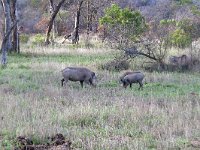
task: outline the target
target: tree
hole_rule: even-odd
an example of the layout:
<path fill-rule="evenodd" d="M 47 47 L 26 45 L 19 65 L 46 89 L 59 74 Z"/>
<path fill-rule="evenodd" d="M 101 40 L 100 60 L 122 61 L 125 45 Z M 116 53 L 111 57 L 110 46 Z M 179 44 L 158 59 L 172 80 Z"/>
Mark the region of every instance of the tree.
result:
<path fill-rule="evenodd" d="M 106 6 L 107 7 L 110 3 L 112 1 L 108 0 L 103 0 L 99 1 L 93 0 L 86 0 L 86 4 L 85 8 L 83 5 L 83 17 L 87 18 L 86 19 L 86 21 L 87 33 L 88 35 L 90 31 L 92 31 L 96 32 L 98 25 L 99 21 L 98 23 L 98 19 L 100 16 L 101 18 L 103 13 L 102 12 Z"/>
<path fill-rule="evenodd" d="M 62 43 L 64 43 L 66 39 L 67 39 L 71 38 L 72 40 L 72 44 L 78 44 L 79 38 L 79 27 L 80 23 L 81 9 L 82 5 L 84 1 L 82 0 L 79 1 L 79 0 L 78 1 L 78 2 L 76 6 L 75 20 L 74 24 L 74 28 L 73 32 L 68 35 L 66 35 L 65 34 L 64 39 Z"/>
<path fill-rule="evenodd" d="M 50 8 L 49 6 L 50 10 L 49 8 L 50 11 L 51 16 L 55 10 L 54 5 L 54 0 L 49 0 Z M 55 37 L 55 29 L 56 31 L 55 26 L 55 21 L 53 21 L 53 25 L 52 26 L 53 30 L 52 35 L 52 39 L 56 38 Z"/>
<path fill-rule="evenodd" d="M 199 39 L 200 35 L 199 36 L 200 28 L 200 4 L 198 0 L 177 0 L 176 3 L 175 3 L 178 10 L 182 10 L 181 13 L 184 9 L 184 13 L 182 13 L 177 14 L 176 22 L 176 30 L 172 31 L 171 34 L 171 44 L 176 47 L 183 49 L 188 49 L 190 54 L 191 59 L 200 59 L 198 58 L 197 58 L 200 53 L 198 45 L 196 41 Z"/>
<path fill-rule="evenodd" d="M 165 57 L 166 57 L 167 51 L 170 45 L 169 43 L 170 31 L 174 29 L 175 23 L 173 19 L 161 22 L 157 21 L 152 21 L 147 25 L 144 18 L 139 11 L 134 11 L 130 9 L 126 8 L 122 9 L 114 3 L 110 8 L 106 9 L 105 16 L 100 19 L 100 23 L 105 26 L 108 33 L 107 41 L 115 48 L 120 50 L 124 53 L 120 59 L 124 58 L 128 59 L 136 57 L 140 55 L 144 56 L 157 63 L 162 64 Z"/>
<path fill-rule="evenodd" d="M 46 45 L 50 44 L 50 39 L 49 41 L 50 35 L 50 33 L 52 29 L 54 21 L 56 17 L 56 16 L 60 9 L 62 5 L 65 1 L 66 0 L 61 0 L 55 8 L 55 9 L 51 16 L 50 20 L 48 24 L 48 29 L 46 35 L 45 43 Z"/>
<path fill-rule="evenodd" d="M 3 67 L 6 66 L 7 62 L 7 53 L 8 49 L 7 42 L 12 31 L 16 26 L 17 24 L 17 20 L 11 27 L 9 30 L 7 30 L 3 39 L 1 47 L 2 56 L 1 63 Z"/>
<path fill-rule="evenodd" d="M 110 44 L 113 47 L 122 50 L 132 47 L 140 38 L 140 37 L 144 32 L 145 31 L 147 26 L 146 25 L 144 17 L 143 17 L 139 11 L 134 11 L 128 8 L 123 8 L 125 9 L 120 8 L 118 5 L 114 4 L 111 4 L 113 5 L 105 10 L 105 14 L 104 16 L 100 18 L 100 24 L 104 26 L 106 28 L 107 32 L 107 40 Z"/>
<path fill-rule="evenodd" d="M 19 53 L 20 52 L 19 39 L 18 26 L 18 22 L 13 30 L 12 37 L 12 51 Z M 12 0 L 11 3 L 11 12 L 12 22 L 17 22 L 18 18 L 17 2 L 17 0 Z"/>
<path fill-rule="evenodd" d="M 11 28 L 12 21 L 11 17 L 10 4 L 10 0 L 1 0 L 2 4 L 3 4 L 3 8 L 5 19 L 5 33 L 8 33 Z M 6 47 L 4 48 L 8 51 L 11 51 L 12 50 L 11 35 L 12 34 L 9 34 L 5 44 Z"/>
<path fill-rule="evenodd" d="M 79 27 L 80 21 L 81 9 L 83 2 L 83 0 L 82 0 L 78 2 L 76 14 L 75 19 L 75 23 L 74 30 L 71 36 L 72 36 L 72 44 L 77 44 L 79 40 Z"/>
<path fill-rule="evenodd" d="M 72 15 L 69 15 L 68 18 L 68 25 L 72 26 L 71 24 L 72 20 L 75 20 L 74 26 L 73 27 L 73 31 L 72 31 L 64 36 L 64 39 L 62 43 L 64 43 L 66 39 L 71 39 L 73 44 L 77 43 L 75 36 L 78 32 L 78 35 L 81 29 L 83 30 L 81 31 L 86 31 L 87 36 L 85 40 L 84 38 L 86 46 L 88 46 L 90 45 L 89 40 L 89 36 L 90 32 L 97 32 L 99 22 L 98 18 L 101 16 L 102 16 L 104 8 L 109 5 L 111 1 L 109 0 L 103 0 L 99 1 L 95 0 L 77 0 L 71 8 L 69 13 Z M 80 16 L 78 15 L 79 13 L 80 11 Z M 73 19 L 71 17 L 69 16 L 73 16 Z M 77 23 L 79 23 L 78 27 L 77 24 Z M 78 41 L 78 37 L 77 35 L 77 39 Z M 71 14 L 72 12 L 73 14 Z M 77 17 L 78 16 L 80 17 Z M 78 20 L 80 21 L 77 21 Z"/>
<path fill-rule="evenodd" d="M 160 63 L 158 64 L 162 64 L 165 62 L 163 62 L 166 56 L 167 56 L 168 50 L 171 45 L 170 44 L 170 31 L 173 30 L 174 30 L 176 22 L 172 19 L 165 19 L 158 22 L 153 22 L 149 23 L 148 28 L 148 29 L 143 36 L 138 44 L 136 44 L 138 49 L 136 54 L 145 56 L 145 57 L 149 58 L 155 62 Z"/>

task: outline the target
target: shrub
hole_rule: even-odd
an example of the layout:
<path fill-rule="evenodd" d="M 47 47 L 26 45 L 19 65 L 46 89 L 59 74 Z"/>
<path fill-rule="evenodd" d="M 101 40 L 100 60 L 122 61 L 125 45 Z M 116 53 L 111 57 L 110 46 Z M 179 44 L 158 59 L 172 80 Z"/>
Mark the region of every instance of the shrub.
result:
<path fill-rule="evenodd" d="M 168 68 L 167 64 L 163 63 L 157 63 L 159 62 L 150 63 L 152 62 L 148 63 L 144 63 L 142 67 L 147 71 L 151 72 L 155 71 L 158 72 L 167 71 L 168 69 Z"/>
<path fill-rule="evenodd" d="M 130 68 L 130 63 L 126 60 L 114 60 L 109 62 L 108 62 L 105 64 L 101 65 L 101 69 L 112 71 L 117 71 L 126 70 Z"/>
<path fill-rule="evenodd" d="M 44 36 L 41 34 L 37 34 L 33 36 L 32 40 L 32 44 L 35 45 L 42 45 L 43 44 L 45 40 L 45 36 Z"/>
<path fill-rule="evenodd" d="M 171 41 L 172 45 L 180 48 L 184 48 L 189 46 L 192 42 L 192 40 L 190 36 L 191 35 L 189 35 L 182 29 L 178 29 L 174 31 L 171 35 Z"/>
<path fill-rule="evenodd" d="M 20 37 L 20 42 L 23 43 L 27 43 L 29 40 L 29 35 L 25 34 L 21 34 Z"/>

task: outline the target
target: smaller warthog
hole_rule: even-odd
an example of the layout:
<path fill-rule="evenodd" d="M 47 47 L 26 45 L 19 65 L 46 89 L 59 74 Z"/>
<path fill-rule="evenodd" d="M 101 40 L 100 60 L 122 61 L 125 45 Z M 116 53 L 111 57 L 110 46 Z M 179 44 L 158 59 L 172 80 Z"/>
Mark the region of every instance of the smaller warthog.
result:
<path fill-rule="evenodd" d="M 120 81 L 123 83 L 123 87 L 126 88 L 129 84 L 131 89 L 132 87 L 132 83 L 139 83 L 140 86 L 139 89 L 142 88 L 143 88 L 143 84 L 142 82 L 144 78 L 144 74 L 142 72 L 138 71 L 136 72 L 126 72 L 120 77 Z"/>
<path fill-rule="evenodd" d="M 63 79 L 61 81 L 61 85 L 63 86 L 65 81 L 66 84 L 69 81 L 67 80 L 74 81 L 79 81 L 81 85 L 82 88 L 83 86 L 83 82 L 84 82 L 95 87 L 97 86 L 94 84 L 94 80 L 96 80 L 96 76 L 95 73 L 88 69 L 83 67 L 68 67 L 62 70 Z"/>

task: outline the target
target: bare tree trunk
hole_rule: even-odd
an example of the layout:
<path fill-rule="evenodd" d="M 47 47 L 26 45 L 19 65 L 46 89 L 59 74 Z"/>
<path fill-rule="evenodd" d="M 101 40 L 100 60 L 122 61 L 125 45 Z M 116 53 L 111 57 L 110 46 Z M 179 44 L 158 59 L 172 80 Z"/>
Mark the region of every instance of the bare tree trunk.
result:
<path fill-rule="evenodd" d="M 12 43 L 12 47 L 14 52 L 20 53 L 19 44 L 19 39 L 18 26 L 18 22 L 17 24 L 13 30 Z M 15 22 L 18 20 L 17 4 L 17 0 L 12 0 L 11 3 L 11 13 L 12 21 Z"/>
<path fill-rule="evenodd" d="M 87 0 L 87 36 L 89 36 L 90 26 L 90 0 Z"/>
<path fill-rule="evenodd" d="M 8 33 L 9 29 L 10 30 L 12 22 L 11 18 L 10 7 L 10 0 L 2 0 L 3 7 L 5 16 L 5 33 Z M 6 44 L 6 48 L 9 52 L 10 51 L 12 50 L 11 35 L 12 34 L 9 34 L 7 41 L 6 39 L 6 43 L 5 46 Z"/>
<path fill-rule="evenodd" d="M 55 36 L 55 35 L 57 32 L 56 26 L 56 22 L 54 19 L 52 27 L 53 32 L 52 30 L 52 40 L 51 38 L 52 42 L 54 42 Z M 54 4 L 54 0 L 49 0 L 50 7 L 49 5 L 50 9 L 50 14 L 52 15 L 55 9 Z"/>
<path fill-rule="evenodd" d="M 51 16 L 50 20 L 48 24 L 48 30 L 46 36 L 45 43 L 46 45 L 50 44 L 50 39 L 49 41 L 50 36 L 50 32 L 51 32 L 53 26 L 54 20 L 55 19 L 58 12 L 59 12 L 60 8 L 65 1 L 66 0 L 61 0 L 57 6 L 56 6 L 55 10 Z"/>
<path fill-rule="evenodd" d="M 8 52 L 7 42 L 12 31 L 16 26 L 17 24 L 17 20 L 6 33 L 3 39 L 1 48 L 2 54 L 2 58 L 1 62 L 2 66 L 5 66 L 7 63 L 7 50 Z"/>
<path fill-rule="evenodd" d="M 72 44 L 78 44 L 79 38 L 79 30 L 80 16 L 81 7 L 83 3 L 83 0 L 81 0 L 78 4 L 78 6 L 75 19 L 75 25 L 74 30 L 72 36 Z"/>
<path fill-rule="evenodd" d="M 90 34 L 90 0 L 87 0 L 87 33 L 85 43 L 85 45 L 88 49 L 90 45 L 89 32 Z"/>

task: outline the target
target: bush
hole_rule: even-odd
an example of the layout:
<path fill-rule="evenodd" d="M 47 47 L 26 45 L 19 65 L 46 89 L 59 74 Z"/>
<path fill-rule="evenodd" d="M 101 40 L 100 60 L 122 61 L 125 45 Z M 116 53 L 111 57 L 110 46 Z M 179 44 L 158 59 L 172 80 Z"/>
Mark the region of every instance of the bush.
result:
<path fill-rule="evenodd" d="M 143 67 L 146 71 L 152 72 L 156 71 L 157 72 L 167 71 L 168 69 L 168 68 L 167 64 L 163 63 L 153 62 L 148 63 L 143 64 L 142 68 Z"/>
<path fill-rule="evenodd" d="M 112 71 L 117 71 L 126 70 L 130 68 L 130 63 L 126 60 L 114 60 L 109 62 L 108 62 L 105 64 L 101 65 L 101 69 Z"/>
<path fill-rule="evenodd" d="M 186 33 L 185 32 L 183 29 L 179 29 L 175 30 L 171 35 L 171 39 L 170 37 L 172 45 L 180 48 L 184 48 L 189 46 L 192 42 L 192 40 L 190 36 L 191 35 L 189 35 Z"/>
<path fill-rule="evenodd" d="M 32 44 L 35 45 L 42 45 L 43 44 L 45 40 L 45 36 L 44 36 L 41 34 L 37 34 L 33 36 L 32 39 Z"/>
<path fill-rule="evenodd" d="M 20 42 L 23 43 L 27 43 L 29 40 L 29 35 L 25 34 L 21 34 L 20 37 Z"/>

